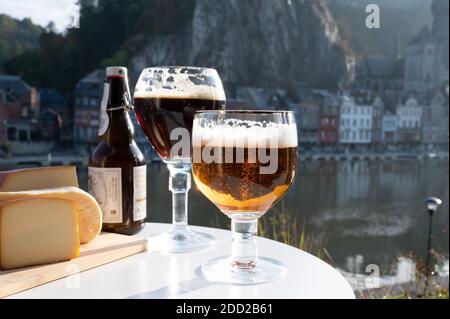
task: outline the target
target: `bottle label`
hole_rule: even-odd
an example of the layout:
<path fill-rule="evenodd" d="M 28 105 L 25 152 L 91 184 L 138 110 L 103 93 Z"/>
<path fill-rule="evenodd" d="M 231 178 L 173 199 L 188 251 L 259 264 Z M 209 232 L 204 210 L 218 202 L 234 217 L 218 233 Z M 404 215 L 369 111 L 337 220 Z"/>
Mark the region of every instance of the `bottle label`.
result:
<path fill-rule="evenodd" d="M 99 125 L 98 136 L 103 136 L 101 135 L 105 134 L 108 129 L 109 125 L 109 117 L 106 110 L 107 110 L 107 106 L 109 97 L 110 85 L 109 83 L 105 83 L 104 86 L 103 96 L 102 99 L 100 112 L 99 117 Z"/>
<path fill-rule="evenodd" d="M 107 223 L 114 224 L 123 222 L 122 201 L 122 175 L 121 168 L 100 168 L 88 167 L 88 183 L 89 193 L 96 199 L 99 204 L 103 214 L 103 223 Z"/>
<path fill-rule="evenodd" d="M 133 170 L 134 199 L 133 202 L 133 217 L 134 221 L 138 221 L 143 220 L 147 217 L 147 189 L 146 185 L 147 177 L 147 168 L 145 164 L 144 166 L 134 167 Z"/>

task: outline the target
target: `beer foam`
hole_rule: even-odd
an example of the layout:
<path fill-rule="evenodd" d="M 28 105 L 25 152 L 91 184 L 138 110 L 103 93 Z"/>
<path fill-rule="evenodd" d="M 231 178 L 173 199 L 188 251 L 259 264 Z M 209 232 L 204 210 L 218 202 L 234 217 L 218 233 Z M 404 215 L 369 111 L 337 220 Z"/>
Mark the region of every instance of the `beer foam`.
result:
<path fill-rule="evenodd" d="M 215 100 L 225 101 L 225 96 L 224 89 L 216 70 L 199 68 L 184 67 L 162 67 L 158 68 L 150 68 L 143 71 L 136 86 L 134 98 L 161 98 L 184 99 L 192 99 Z"/>
<path fill-rule="evenodd" d="M 215 121 L 207 121 L 203 119 L 195 119 L 192 140 L 192 145 L 198 147 L 202 146 L 219 147 L 254 147 L 270 145 L 271 147 L 284 148 L 298 147 L 297 127 L 295 123 L 289 124 L 283 124 L 266 121 L 262 122 L 258 121 L 231 119 L 226 119 L 219 122 Z"/>

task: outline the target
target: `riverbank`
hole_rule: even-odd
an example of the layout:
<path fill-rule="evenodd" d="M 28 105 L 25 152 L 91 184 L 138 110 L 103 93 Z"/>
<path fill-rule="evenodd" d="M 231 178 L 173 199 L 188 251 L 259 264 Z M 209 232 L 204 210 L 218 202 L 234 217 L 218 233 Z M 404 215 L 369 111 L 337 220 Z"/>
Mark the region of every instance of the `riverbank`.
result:
<path fill-rule="evenodd" d="M 328 153 L 307 152 L 300 154 L 300 161 L 370 161 L 409 160 L 449 160 L 449 153 L 445 152 L 435 153 L 401 152 L 375 153 Z M 55 154 L 50 153 L 45 155 L 30 155 L 14 156 L 7 158 L 0 158 L 0 168 L 19 167 L 28 167 L 51 166 L 66 165 L 87 166 L 88 162 L 88 157 L 73 153 Z M 148 163 L 161 162 L 160 157 L 153 157 L 148 159 Z"/>
<path fill-rule="evenodd" d="M 350 161 L 369 160 L 367 161 L 376 160 L 393 160 L 412 159 L 417 160 L 432 159 L 436 159 L 440 160 L 449 158 L 449 153 L 427 153 L 405 152 L 390 152 L 388 153 L 309 153 L 301 154 L 300 157 L 301 160 L 312 161 L 316 161 L 320 160 L 327 161 Z"/>

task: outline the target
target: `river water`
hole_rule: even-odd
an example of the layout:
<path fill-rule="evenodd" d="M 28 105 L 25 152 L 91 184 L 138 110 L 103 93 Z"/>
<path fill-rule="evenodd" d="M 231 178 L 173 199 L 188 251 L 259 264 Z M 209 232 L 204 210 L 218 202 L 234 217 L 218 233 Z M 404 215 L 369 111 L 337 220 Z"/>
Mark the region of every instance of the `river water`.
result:
<path fill-rule="evenodd" d="M 414 253 L 419 259 L 426 255 L 428 220 L 423 201 L 426 196 L 435 196 L 441 198 L 444 202 L 433 220 L 434 248 L 448 257 L 449 239 L 449 176 L 449 163 L 445 160 L 399 160 L 397 161 L 372 161 L 338 162 L 308 161 L 299 164 L 296 181 L 286 197 L 275 206 L 268 214 L 278 214 L 282 211 L 289 216 L 289 221 L 297 221 L 310 239 L 320 238 L 320 246 L 326 249 L 329 259 L 344 272 L 353 273 L 364 273 L 367 265 L 376 264 L 383 275 L 391 274 L 397 258 Z M 148 168 L 148 220 L 154 222 L 171 222 L 171 194 L 168 190 L 168 172 L 163 163 L 153 163 Z M 205 226 L 227 228 L 226 219 L 194 186 L 190 193 L 189 204 L 189 211 L 190 224 Z M 86 170 L 79 169 L 81 187 L 86 187 Z"/>

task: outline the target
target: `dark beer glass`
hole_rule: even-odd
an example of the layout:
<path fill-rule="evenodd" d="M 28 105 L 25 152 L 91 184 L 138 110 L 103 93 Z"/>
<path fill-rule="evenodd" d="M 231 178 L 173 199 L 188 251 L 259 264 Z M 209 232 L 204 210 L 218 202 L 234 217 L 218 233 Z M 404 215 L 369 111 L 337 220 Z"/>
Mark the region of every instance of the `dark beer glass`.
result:
<path fill-rule="evenodd" d="M 257 256 L 256 238 L 258 218 L 264 214 L 280 199 L 285 195 L 294 180 L 297 164 L 297 129 L 293 112 L 265 111 L 206 111 L 195 114 L 193 130 L 193 175 L 197 186 L 203 194 L 232 220 L 232 253 L 230 257 L 222 257 L 214 259 L 202 266 L 202 272 L 209 281 L 239 284 L 255 284 L 274 280 L 285 274 L 286 268 L 280 263 L 274 260 Z"/>
<path fill-rule="evenodd" d="M 172 253 L 187 252 L 209 247 L 213 242 L 211 237 L 191 231 L 188 226 L 187 195 L 191 185 L 191 134 L 194 115 L 196 111 L 205 110 L 216 110 L 225 108 L 225 95 L 220 78 L 216 70 L 203 68 L 189 67 L 157 67 L 146 69 L 142 72 L 135 89 L 134 98 L 135 111 L 139 123 L 153 147 L 167 166 L 170 172 L 169 189 L 173 194 L 173 214 L 172 225 L 169 231 L 151 239 L 151 249 Z"/>

